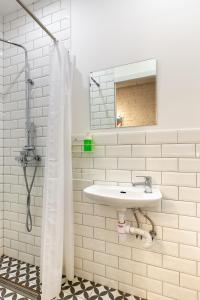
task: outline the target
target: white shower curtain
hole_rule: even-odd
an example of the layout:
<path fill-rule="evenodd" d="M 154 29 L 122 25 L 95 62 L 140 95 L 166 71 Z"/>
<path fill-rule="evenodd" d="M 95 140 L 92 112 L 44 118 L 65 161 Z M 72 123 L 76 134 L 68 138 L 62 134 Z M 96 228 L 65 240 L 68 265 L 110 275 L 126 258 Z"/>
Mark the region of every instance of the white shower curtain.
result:
<path fill-rule="evenodd" d="M 54 44 L 51 55 L 50 88 L 50 95 L 48 123 L 47 154 L 45 168 L 43 207 L 42 242 L 41 259 L 42 283 L 42 300 L 49 300 L 58 296 L 61 289 L 62 277 L 63 269 L 67 279 L 72 280 L 74 276 L 74 252 L 73 217 L 72 184 L 71 140 L 71 94 L 72 72 L 72 65 L 69 53 L 62 43 Z"/>

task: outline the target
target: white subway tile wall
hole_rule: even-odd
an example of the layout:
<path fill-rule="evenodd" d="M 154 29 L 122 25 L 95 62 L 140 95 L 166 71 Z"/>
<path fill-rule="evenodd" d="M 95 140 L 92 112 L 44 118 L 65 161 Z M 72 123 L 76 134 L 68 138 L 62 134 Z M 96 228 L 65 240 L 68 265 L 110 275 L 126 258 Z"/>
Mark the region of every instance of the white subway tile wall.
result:
<path fill-rule="evenodd" d="M 49 57 L 52 41 L 28 15 L 24 10 L 20 9 L 15 12 L 4 17 L 0 26 L 0 31 L 4 33 L 4 38 L 24 45 L 28 50 L 29 61 L 31 73 L 31 77 L 34 81 L 34 85 L 31 93 L 31 116 L 36 126 L 36 139 L 37 151 L 42 157 L 42 166 L 38 169 L 35 183 L 32 192 L 31 209 L 33 217 L 33 231 L 28 234 L 25 227 L 26 213 L 26 192 L 22 169 L 15 160 L 15 157 L 26 143 L 25 136 L 25 92 L 24 69 L 24 53 L 22 49 L 4 44 L 4 57 L 3 55 L 4 68 L 2 73 L 2 56 L 0 56 L 0 130 L 2 135 L 2 87 L 4 79 L 4 99 L 3 103 L 4 115 L 3 129 L 4 135 L 4 170 L 0 173 L 4 175 L 4 254 L 12 256 L 34 264 L 39 265 L 41 228 L 43 180 L 45 151 L 45 141 L 47 130 L 47 120 L 48 108 L 49 86 L 48 80 L 49 72 Z M 36 0 L 29 7 L 36 15 L 55 36 L 59 40 L 63 41 L 66 47 L 70 49 L 70 2 L 67 0 Z M 0 252 L 2 247 L 2 218 L 0 215 Z M 2 146 L 0 145 L 0 155 L 2 159 Z M 30 177 L 33 170 L 30 168 L 28 172 Z M 2 180 L 0 186 L 0 193 L 2 190 Z"/>
<path fill-rule="evenodd" d="M 92 133 L 95 145 L 93 153 L 84 153 L 81 146 L 84 134 L 73 137 L 74 185 L 75 223 L 76 249 L 75 253 L 76 263 L 76 275 L 105 284 L 150 300 L 191 299 L 200 299 L 199 293 L 200 275 L 200 166 L 199 150 L 200 136 L 200 129 L 182 130 L 146 132 L 134 132 Z M 154 208 L 147 210 L 147 214 L 151 217 L 155 224 L 158 236 L 150 249 L 143 249 L 143 241 L 139 240 L 132 236 L 125 240 L 120 238 L 116 232 L 117 214 L 115 208 L 99 205 L 88 199 L 83 193 L 83 188 L 94 183 L 103 184 L 114 184 L 129 185 L 136 179 L 135 175 L 149 175 L 153 177 L 153 182 L 159 186 L 164 196 L 160 204 Z M 151 229 L 149 225 L 141 218 L 143 228 Z M 129 221 L 134 220 L 130 211 L 126 216 Z M 99 146 L 102 151 L 99 157 Z"/>
<path fill-rule="evenodd" d="M 3 43 L 0 42 L 0 255 L 4 254 L 3 253 Z M 0 16 L 0 38 L 3 38 L 3 17 Z"/>

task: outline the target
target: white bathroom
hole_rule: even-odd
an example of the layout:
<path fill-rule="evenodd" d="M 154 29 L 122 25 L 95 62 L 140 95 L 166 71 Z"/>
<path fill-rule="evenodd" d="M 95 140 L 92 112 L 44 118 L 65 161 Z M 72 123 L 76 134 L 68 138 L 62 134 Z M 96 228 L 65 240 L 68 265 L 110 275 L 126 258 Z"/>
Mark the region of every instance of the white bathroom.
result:
<path fill-rule="evenodd" d="M 200 300 L 200 85 L 200 40 L 200 2 L 195 0 L 0 0 L 0 296 L 2 300 L 49 300 L 54 299 L 93 300 Z"/>

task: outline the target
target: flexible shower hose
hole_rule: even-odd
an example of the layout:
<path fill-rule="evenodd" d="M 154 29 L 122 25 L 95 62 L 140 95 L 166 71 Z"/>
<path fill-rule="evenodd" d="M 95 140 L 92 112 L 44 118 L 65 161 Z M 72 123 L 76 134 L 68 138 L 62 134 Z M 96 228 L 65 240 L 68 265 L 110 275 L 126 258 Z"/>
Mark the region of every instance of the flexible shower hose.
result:
<path fill-rule="evenodd" d="M 29 187 L 27 176 L 27 171 L 26 173 L 27 166 L 24 166 L 23 168 L 24 176 L 27 192 L 27 208 L 26 225 L 27 231 L 30 232 L 32 231 L 32 223 L 31 206 L 31 193 L 34 182 L 36 176 L 37 166 L 35 166 L 35 167 L 32 179 L 30 186 Z"/>

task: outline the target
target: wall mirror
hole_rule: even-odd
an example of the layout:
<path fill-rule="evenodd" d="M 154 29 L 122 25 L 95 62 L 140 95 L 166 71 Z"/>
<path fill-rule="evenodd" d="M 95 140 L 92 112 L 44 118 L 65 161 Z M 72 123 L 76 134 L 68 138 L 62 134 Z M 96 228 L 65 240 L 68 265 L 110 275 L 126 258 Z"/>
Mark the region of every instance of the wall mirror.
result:
<path fill-rule="evenodd" d="M 157 71 L 156 60 L 153 59 L 143 61 L 116 67 L 105 70 L 90 73 L 90 103 L 91 125 L 91 129 L 96 129 L 122 127 L 156 125 L 157 121 L 156 87 Z"/>

